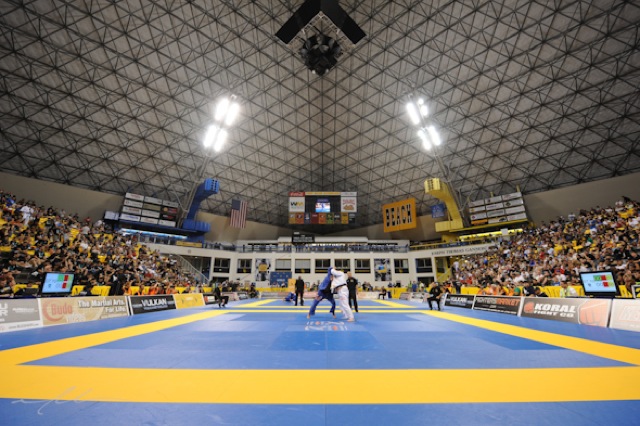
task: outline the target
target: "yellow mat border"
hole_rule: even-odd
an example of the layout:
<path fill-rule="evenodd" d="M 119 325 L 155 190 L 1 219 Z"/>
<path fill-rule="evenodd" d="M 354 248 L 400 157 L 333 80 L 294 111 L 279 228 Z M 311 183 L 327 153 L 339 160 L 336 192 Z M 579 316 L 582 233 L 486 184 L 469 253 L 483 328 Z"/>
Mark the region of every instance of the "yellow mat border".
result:
<path fill-rule="evenodd" d="M 262 310 L 235 309 L 202 312 L 186 316 L 87 335 L 74 337 L 7 350 L 0 352 L 0 364 L 5 378 L 0 384 L 0 398 L 66 401 L 80 401 L 172 403 L 291 404 L 393 404 L 536 402 L 640 400 L 640 350 L 441 312 L 417 311 L 439 318 L 614 360 L 634 365 L 621 367 L 515 369 L 492 369 L 332 370 L 210 370 L 32 366 L 21 364 L 123 339 L 154 332 L 231 313 L 266 312 Z"/>

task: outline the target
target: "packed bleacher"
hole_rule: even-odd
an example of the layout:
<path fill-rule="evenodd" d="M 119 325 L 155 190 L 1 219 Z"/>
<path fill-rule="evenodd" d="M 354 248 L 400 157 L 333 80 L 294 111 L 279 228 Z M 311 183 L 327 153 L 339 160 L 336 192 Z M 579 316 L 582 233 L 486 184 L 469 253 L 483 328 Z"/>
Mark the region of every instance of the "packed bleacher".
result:
<path fill-rule="evenodd" d="M 23 289 L 41 282 L 43 274 L 53 271 L 75 273 L 74 295 L 108 295 L 167 294 L 187 292 L 210 292 L 210 288 L 188 272 L 182 270 L 174 259 L 151 250 L 132 236 L 115 233 L 101 220 L 94 222 L 52 207 L 37 206 L 34 202 L 15 198 L 13 194 L 0 190 L 0 296 L 16 295 Z M 547 290 L 568 286 L 580 289 L 579 272 L 613 270 L 627 297 L 631 292 L 631 286 L 640 282 L 640 245 L 638 238 L 640 227 L 640 203 L 625 198 L 612 207 L 584 210 L 535 227 L 526 228 L 521 234 L 502 239 L 489 251 L 481 255 L 468 256 L 453 262 L 451 279 L 443 284 L 450 292 L 460 293 L 462 289 L 474 289 L 474 293 L 493 295 L 533 295 L 540 289 L 551 297 L 558 291 Z M 233 291 L 233 283 L 222 283 L 223 291 Z"/>
<path fill-rule="evenodd" d="M 199 283 L 195 277 L 181 269 L 174 260 L 150 249 L 137 241 L 135 236 L 125 236 L 114 232 L 100 220 L 92 222 L 90 218 L 80 219 L 77 214 L 70 214 L 52 207 L 37 206 L 34 202 L 16 198 L 13 194 L 0 190 L 0 207 L 2 214 L 0 218 L 0 295 L 5 297 L 18 294 L 27 287 L 37 287 L 45 273 L 53 271 L 75 274 L 74 294 L 91 295 L 105 295 L 168 294 L 180 292 L 203 292 L 203 283 Z"/>
<path fill-rule="evenodd" d="M 631 287 L 640 282 L 640 244 L 638 238 L 640 227 L 640 203 L 625 197 L 613 206 L 580 211 L 547 223 L 525 229 L 523 233 L 500 242 L 492 250 L 481 255 L 468 256 L 455 262 L 452 267 L 452 278 L 446 285 L 457 288 L 477 288 L 480 294 L 501 295 L 518 295 L 522 292 L 526 295 L 534 295 L 540 288 L 549 293 L 546 289 L 558 289 L 567 287 L 580 288 L 579 273 L 606 270 L 612 270 L 624 296 L 628 297 L 631 293 Z M 555 291 L 546 295 L 555 296 Z"/>

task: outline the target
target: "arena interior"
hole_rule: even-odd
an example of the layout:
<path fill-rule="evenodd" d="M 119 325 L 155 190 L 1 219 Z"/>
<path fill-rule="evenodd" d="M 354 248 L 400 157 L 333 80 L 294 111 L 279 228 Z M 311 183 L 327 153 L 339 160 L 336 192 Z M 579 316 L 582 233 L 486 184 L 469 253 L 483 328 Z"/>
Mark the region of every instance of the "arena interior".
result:
<path fill-rule="evenodd" d="M 624 0 L 459 1 L 247 0 L 236 1 L 0 0 L 0 366 L 0 420 L 5 425 L 600 425 L 632 425 L 640 418 L 640 155 L 640 4 Z"/>

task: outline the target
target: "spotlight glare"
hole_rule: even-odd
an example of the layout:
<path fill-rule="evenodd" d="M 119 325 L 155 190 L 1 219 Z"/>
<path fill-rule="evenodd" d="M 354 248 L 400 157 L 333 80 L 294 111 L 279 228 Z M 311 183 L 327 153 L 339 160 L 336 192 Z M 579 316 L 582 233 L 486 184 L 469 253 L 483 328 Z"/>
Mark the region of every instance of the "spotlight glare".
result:
<path fill-rule="evenodd" d="M 424 130 L 425 129 L 420 129 L 417 133 L 420 138 L 421 139 L 423 144 L 423 148 L 426 150 L 430 150 L 431 148 L 431 143 L 427 134 Z"/>
<path fill-rule="evenodd" d="M 228 133 L 226 130 L 222 129 L 217 133 L 217 135 L 213 149 L 214 149 L 215 152 L 219 152 L 227 139 Z"/>
<path fill-rule="evenodd" d="M 425 103 L 419 106 L 420 114 L 421 114 L 423 118 L 425 118 L 427 117 L 429 113 L 428 108 Z"/>
<path fill-rule="evenodd" d="M 227 126 L 230 126 L 238 115 L 240 107 L 238 103 L 236 102 L 232 102 L 229 107 L 226 116 L 224 120 L 224 124 Z"/>
<path fill-rule="evenodd" d="M 414 125 L 418 125 L 420 122 L 420 117 L 417 110 L 416 106 L 412 102 L 408 102 L 410 103 L 407 103 L 406 108 L 410 118 Z"/>
<path fill-rule="evenodd" d="M 230 102 L 228 98 L 224 98 L 219 101 L 215 111 L 214 120 L 218 122 L 222 122 L 224 119 L 227 112 L 228 111 Z"/>
<path fill-rule="evenodd" d="M 439 135 L 437 131 L 433 125 L 427 126 L 427 130 L 431 139 L 431 140 L 435 146 L 440 146 L 441 144 L 441 140 Z"/>
<path fill-rule="evenodd" d="M 215 125 L 210 125 L 208 128 L 203 141 L 204 148 L 208 148 L 213 145 L 214 141 L 215 140 L 219 130 L 219 127 Z"/>

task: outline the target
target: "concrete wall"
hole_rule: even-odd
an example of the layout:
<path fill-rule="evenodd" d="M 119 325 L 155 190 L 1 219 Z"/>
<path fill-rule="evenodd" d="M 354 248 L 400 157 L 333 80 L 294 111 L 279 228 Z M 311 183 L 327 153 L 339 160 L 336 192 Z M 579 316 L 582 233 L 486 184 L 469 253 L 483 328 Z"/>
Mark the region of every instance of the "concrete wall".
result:
<path fill-rule="evenodd" d="M 53 207 L 59 209 L 63 209 L 69 214 L 79 213 L 80 218 L 91 217 L 94 221 L 103 217 L 105 210 L 119 211 L 123 200 L 122 196 L 98 192 L 43 180 L 33 179 L 5 173 L 0 173 L 0 189 L 13 193 L 19 199 L 33 200 L 38 206 Z"/>
<path fill-rule="evenodd" d="M 581 184 L 539 193 L 530 194 L 523 197 L 529 217 L 535 222 L 548 221 L 559 216 L 567 216 L 571 211 L 576 213 L 581 209 L 587 209 L 598 206 L 613 206 L 623 195 L 635 200 L 640 200 L 640 172 L 628 175 Z"/>

